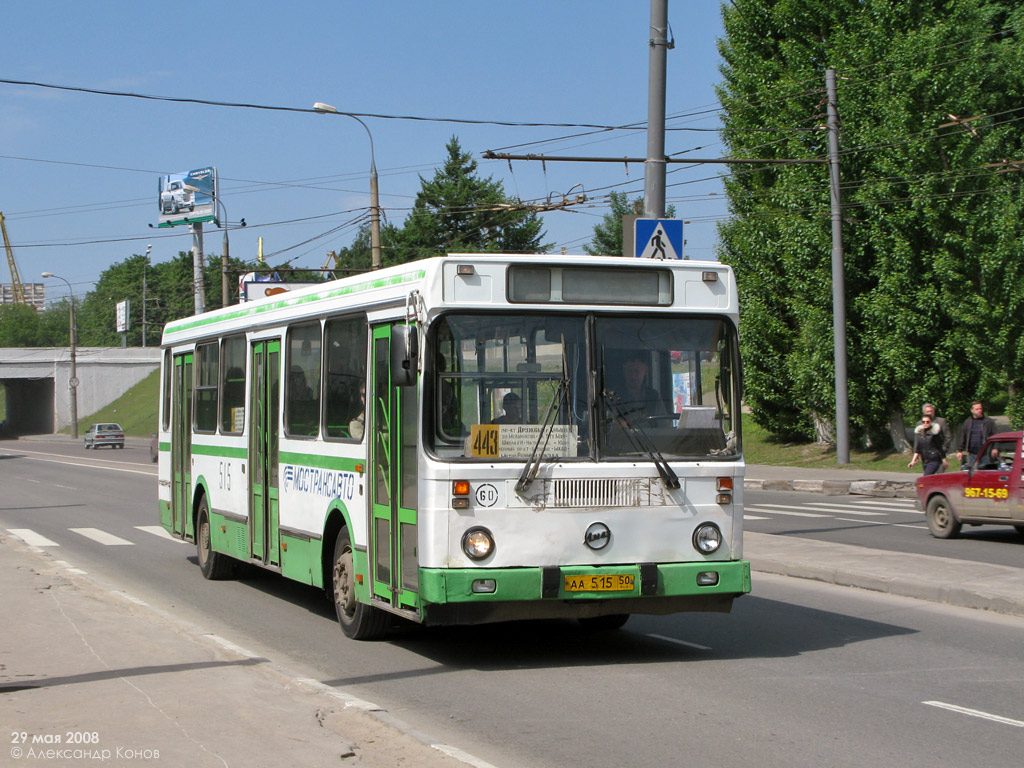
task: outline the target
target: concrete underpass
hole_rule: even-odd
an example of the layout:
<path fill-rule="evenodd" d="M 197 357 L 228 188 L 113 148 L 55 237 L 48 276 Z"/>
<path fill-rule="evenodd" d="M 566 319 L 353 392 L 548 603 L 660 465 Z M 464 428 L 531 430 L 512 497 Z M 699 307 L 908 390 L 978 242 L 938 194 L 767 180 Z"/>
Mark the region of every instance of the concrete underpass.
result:
<path fill-rule="evenodd" d="M 70 350 L 66 348 L 0 348 L 0 384 L 4 391 L 5 406 L 0 417 L 4 424 L 0 438 L 9 438 L 23 435 L 55 433 L 71 424 L 70 367 Z M 84 419 L 115 400 L 160 366 L 160 348 L 101 348 L 81 347 L 76 349 L 77 401 L 79 419 Z"/>

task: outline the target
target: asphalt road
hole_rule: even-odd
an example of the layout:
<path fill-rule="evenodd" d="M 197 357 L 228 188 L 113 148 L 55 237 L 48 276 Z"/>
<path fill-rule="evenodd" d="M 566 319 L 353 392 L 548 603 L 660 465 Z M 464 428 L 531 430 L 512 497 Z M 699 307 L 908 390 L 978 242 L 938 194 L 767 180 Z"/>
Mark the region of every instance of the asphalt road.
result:
<path fill-rule="evenodd" d="M 207 582 L 200 577 L 192 547 L 160 536 L 157 526 L 155 473 L 145 443 L 118 451 L 86 452 L 66 442 L 0 443 L 0 528 L 43 535 L 52 555 L 205 631 L 220 635 L 293 671 L 377 703 L 416 728 L 502 768 L 647 765 L 792 766 L 969 766 L 1018 764 L 1024 728 L 1024 659 L 1020 654 L 1023 620 L 855 590 L 755 573 L 753 594 L 738 601 L 732 614 L 635 617 L 619 632 L 586 634 L 570 621 L 439 629 L 405 627 L 385 642 L 359 643 L 344 639 L 321 592 L 266 574 L 235 582 Z M 829 520 L 751 512 L 750 527 L 774 525 L 828 528 Z M 918 519 L 882 535 L 928 541 Z M 768 493 L 746 496 L 750 507 L 790 503 Z M 850 536 L 850 524 L 835 516 L 836 536 Z M 882 526 L 860 526 L 855 535 L 866 535 Z"/>
<path fill-rule="evenodd" d="M 744 491 L 745 530 L 761 533 L 808 538 L 898 552 L 907 552 L 1024 568 L 1024 538 L 1010 526 L 964 526 L 960 537 L 948 540 L 936 539 L 929 534 L 923 513 L 917 510 L 913 499 L 854 496 L 829 496 L 813 493 L 765 491 Z"/>

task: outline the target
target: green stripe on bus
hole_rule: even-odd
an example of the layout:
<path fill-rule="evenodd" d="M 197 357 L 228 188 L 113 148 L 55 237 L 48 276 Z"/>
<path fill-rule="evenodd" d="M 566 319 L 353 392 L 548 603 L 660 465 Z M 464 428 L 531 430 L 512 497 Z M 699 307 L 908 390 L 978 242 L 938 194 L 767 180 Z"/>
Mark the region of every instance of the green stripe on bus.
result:
<path fill-rule="evenodd" d="M 287 298 L 253 307 L 242 305 L 230 312 L 196 317 L 170 323 L 165 328 L 165 334 L 171 334 L 202 327 L 203 326 L 265 313 L 289 307 L 295 307 L 308 303 L 331 299 L 375 289 L 398 285 L 423 279 L 426 271 L 421 269 L 415 271 L 387 278 L 374 279 L 351 285 L 344 286 L 302 297 Z"/>
<path fill-rule="evenodd" d="M 191 453 L 195 455 L 215 456 L 226 458 L 237 458 L 244 459 L 248 456 L 248 452 L 247 448 L 242 448 L 227 446 L 199 444 L 194 443 L 191 447 Z"/>

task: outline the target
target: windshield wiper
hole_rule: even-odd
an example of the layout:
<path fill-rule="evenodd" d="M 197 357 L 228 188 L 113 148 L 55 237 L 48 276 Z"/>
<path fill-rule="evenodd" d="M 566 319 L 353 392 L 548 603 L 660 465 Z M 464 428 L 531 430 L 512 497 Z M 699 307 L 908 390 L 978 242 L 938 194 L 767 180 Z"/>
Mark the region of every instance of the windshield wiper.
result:
<path fill-rule="evenodd" d="M 644 429 L 638 424 L 632 423 L 622 406 L 622 399 L 612 390 L 602 390 L 602 396 L 607 405 L 615 412 L 615 416 L 635 449 L 639 452 L 646 453 L 655 465 L 662 480 L 668 489 L 678 489 L 682 486 L 677 475 L 660 452 Z"/>
<path fill-rule="evenodd" d="M 548 444 L 551 433 L 568 390 L 568 380 L 564 377 L 558 384 L 553 398 L 541 426 L 541 430 L 533 449 L 515 486 L 516 492 L 522 494 L 528 490 L 536 476 Z"/>

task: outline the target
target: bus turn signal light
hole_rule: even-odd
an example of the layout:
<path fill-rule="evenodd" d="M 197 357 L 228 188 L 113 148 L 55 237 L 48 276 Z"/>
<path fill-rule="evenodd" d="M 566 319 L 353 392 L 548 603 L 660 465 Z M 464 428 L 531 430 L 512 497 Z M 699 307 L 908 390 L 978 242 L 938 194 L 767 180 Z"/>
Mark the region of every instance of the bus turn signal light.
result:
<path fill-rule="evenodd" d="M 468 480 L 455 480 L 453 483 L 453 496 L 468 496 L 470 492 L 470 484 Z"/>

